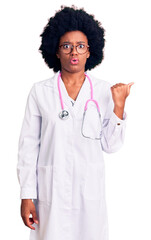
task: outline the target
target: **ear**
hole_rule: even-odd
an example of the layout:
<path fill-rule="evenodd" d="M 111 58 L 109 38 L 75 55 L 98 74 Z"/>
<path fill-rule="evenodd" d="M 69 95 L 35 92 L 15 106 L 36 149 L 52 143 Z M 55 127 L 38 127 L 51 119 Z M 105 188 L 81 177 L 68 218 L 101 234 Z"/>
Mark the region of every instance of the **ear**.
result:
<path fill-rule="evenodd" d="M 59 53 L 59 49 L 57 49 L 56 54 L 57 58 L 60 58 Z"/>
<path fill-rule="evenodd" d="M 88 59 L 90 56 L 90 52 L 88 50 L 87 57 Z"/>
<path fill-rule="evenodd" d="M 60 58 L 58 53 L 56 53 L 57 58 Z"/>

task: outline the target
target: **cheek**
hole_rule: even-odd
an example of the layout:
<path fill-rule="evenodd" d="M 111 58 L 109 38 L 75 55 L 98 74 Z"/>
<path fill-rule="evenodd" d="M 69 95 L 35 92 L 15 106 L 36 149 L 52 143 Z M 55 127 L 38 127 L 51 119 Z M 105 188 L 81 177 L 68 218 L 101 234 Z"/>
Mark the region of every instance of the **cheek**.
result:
<path fill-rule="evenodd" d="M 87 56 L 83 57 L 81 61 L 85 64 L 87 60 L 87 57 L 85 57 Z"/>
<path fill-rule="evenodd" d="M 61 66 L 62 65 L 66 65 L 68 61 L 69 60 L 65 57 L 60 57 Z"/>

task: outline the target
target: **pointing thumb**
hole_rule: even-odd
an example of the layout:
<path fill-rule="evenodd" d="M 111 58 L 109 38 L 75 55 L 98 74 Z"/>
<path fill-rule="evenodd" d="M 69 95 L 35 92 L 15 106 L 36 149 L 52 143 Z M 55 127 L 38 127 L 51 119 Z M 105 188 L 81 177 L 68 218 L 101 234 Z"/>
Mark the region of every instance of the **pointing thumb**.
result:
<path fill-rule="evenodd" d="M 135 83 L 133 82 L 130 83 L 126 85 L 130 86 L 128 87 L 130 87 Z"/>

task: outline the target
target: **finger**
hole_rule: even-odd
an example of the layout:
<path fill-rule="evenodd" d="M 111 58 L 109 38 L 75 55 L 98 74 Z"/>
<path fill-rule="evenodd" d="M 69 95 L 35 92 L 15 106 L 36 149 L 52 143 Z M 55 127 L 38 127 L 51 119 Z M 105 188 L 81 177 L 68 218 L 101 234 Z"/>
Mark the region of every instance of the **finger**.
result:
<path fill-rule="evenodd" d="M 34 222 L 32 218 L 29 218 L 29 216 L 24 216 L 26 217 L 23 217 L 24 224 L 31 229 L 35 230 L 35 229 L 32 225 Z"/>
<path fill-rule="evenodd" d="M 126 84 L 120 83 L 118 83 L 114 85 L 113 84 L 112 88 L 117 88 L 117 87 L 125 85 Z"/>
<path fill-rule="evenodd" d="M 126 85 L 128 86 L 127 93 L 129 96 L 130 92 L 131 86 L 135 83 L 133 82 L 130 83 Z"/>
<path fill-rule="evenodd" d="M 117 87 L 117 83 L 116 85 L 114 85 L 111 87 L 112 89 Z"/>
<path fill-rule="evenodd" d="M 29 218 L 30 225 L 31 224 L 35 223 L 34 222 L 33 218 Z"/>
<path fill-rule="evenodd" d="M 27 225 L 25 225 L 31 229 L 36 230 L 34 229 L 36 228 L 31 225 L 34 224 L 33 218 L 28 218 L 27 223 Z"/>
<path fill-rule="evenodd" d="M 130 86 L 128 87 L 130 87 L 135 83 L 133 82 L 130 83 L 126 85 Z"/>
<path fill-rule="evenodd" d="M 34 223 L 38 224 L 38 220 L 35 208 L 34 210 L 31 211 L 31 212 L 33 219 Z"/>

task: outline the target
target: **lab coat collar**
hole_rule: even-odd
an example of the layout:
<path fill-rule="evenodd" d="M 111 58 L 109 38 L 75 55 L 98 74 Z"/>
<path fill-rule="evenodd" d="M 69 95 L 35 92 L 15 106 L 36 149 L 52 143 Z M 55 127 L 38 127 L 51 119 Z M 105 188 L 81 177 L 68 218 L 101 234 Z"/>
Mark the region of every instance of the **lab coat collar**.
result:
<path fill-rule="evenodd" d="M 55 81 L 56 82 L 57 82 L 58 76 L 60 72 L 61 71 L 59 71 L 55 73 L 54 76 L 46 80 L 45 81 L 44 85 L 49 87 L 53 87 Z M 97 83 L 96 79 L 93 77 L 95 76 L 93 76 L 88 72 L 86 71 L 85 73 L 91 78 L 89 79 L 93 79 L 93 83 L 92 81 L 93 85 L 93 86 Z"/>

